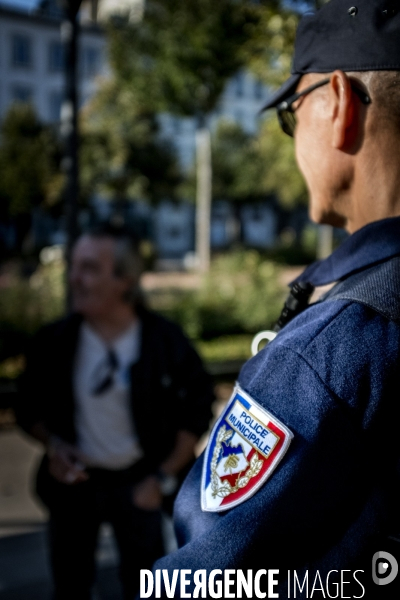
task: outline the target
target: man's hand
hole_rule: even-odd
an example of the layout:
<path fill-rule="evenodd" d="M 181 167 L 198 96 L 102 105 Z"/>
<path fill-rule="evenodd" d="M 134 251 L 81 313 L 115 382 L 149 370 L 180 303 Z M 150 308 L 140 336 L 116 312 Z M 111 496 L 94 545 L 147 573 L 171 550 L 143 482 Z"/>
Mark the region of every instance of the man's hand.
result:
<path fill-rule="evenodd" d="M 162 496 L 159 482 L 156 476 L 150 475 L 133 487 L 133 503 L 135 506 L 144 510 L 156 510 L 161 508 L 162 500 Z"/>
<path fill-rule="evenodd" d="M 164 473 L 166 477 L 175 478 L 182 468 L 186 466 L 194 456 L 194 447 L 198 440 L 197 436 L 191 432 L 180 430 L 177 434 L 174 448 L 172 452 L 160 466 L 160 470 Z M 162 484 L 156 475 L 150 475 L 134 486 L 132 495 L 134 505 L 144 510 L 156 510 L 161 508 L 163 499 Z M 172 491 L 163 491 L 166 496 L 171 494 Z"/>
<path fill-rule="evenodd" d="M 81 456 L 78 449 L 74 446 L 65 442 L 56 436 L 52 436 L 49 442 L 47 451 L 49 459 L 49 472 L 59 482 L 70 485 L 88 480 L 88 474 L 84 471 L 85 468 L 81 461 Z"/>

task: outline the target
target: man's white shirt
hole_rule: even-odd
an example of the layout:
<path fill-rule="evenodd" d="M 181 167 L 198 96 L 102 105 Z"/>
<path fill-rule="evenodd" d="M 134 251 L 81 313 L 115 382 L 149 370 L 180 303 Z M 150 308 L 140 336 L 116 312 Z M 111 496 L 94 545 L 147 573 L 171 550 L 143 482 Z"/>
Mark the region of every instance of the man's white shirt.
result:
<path fill-rule="evenodd" d="M 105 468 L 114 470 L 126 468 L 140 459 L 143 455 L 134 426 L 131 407 L 130 367 L 140 358 L 141 323 L 137 321 L 109 345 L 85 322 L 81 325 L 74 368 L 73 382 L 76 405 L 76 427 L 78 439 L 78 446 L 82 453 L 88 466 Z M 100 394 L 93 393 L 95 379 L 102 365 L 106 364 L 108 352 L 111 348 L 114 352 L 117 360 L 112 386 Z"/>

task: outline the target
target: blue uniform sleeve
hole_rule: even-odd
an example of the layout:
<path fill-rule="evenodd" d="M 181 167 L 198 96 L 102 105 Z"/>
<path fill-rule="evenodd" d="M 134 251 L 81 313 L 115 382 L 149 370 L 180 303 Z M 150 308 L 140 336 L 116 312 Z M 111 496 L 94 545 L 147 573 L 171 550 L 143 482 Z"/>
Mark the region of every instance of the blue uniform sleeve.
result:
<path fill-rule="evenodd" d="M 241 375 L 240 382 L 245 391 L 290 429 L 294 435 L 288 451 L 270 477 L 254 495 L 226 512 L 203 512 L 200 505 L 200 492 L 203 457 L 199 458 L 186 480 L 177 499 L 175 509 L 175 524 L 180 549 L 155 563 L 154 569 L 168 569 L 171 578 L 174 569 L 200 570 L 229 569 L 279 569 L 282 589 L 286 586 L 285 573 L 291 569 L 304 570 L 315 564 L 322 570 L 357 567 L 361 548 L 367 548 L 369 542 L 385 526 L 387 497 L 382 481 L 392 466 L 391 460 L 382 468 L 379 454 L 387 451 L 385 439 L 377 440 L 375 431 L 366 432 L 361 425 L 361 416 L 358 410 L 350 406 L 325 384 L 316 369 L 300 354 L 277 343 L 273 351 L 259 354 Z M 179 577 L 174 597 L 180 597 Z M 187 585 L 186 592 L 193 591 L 193 585 Z"/>

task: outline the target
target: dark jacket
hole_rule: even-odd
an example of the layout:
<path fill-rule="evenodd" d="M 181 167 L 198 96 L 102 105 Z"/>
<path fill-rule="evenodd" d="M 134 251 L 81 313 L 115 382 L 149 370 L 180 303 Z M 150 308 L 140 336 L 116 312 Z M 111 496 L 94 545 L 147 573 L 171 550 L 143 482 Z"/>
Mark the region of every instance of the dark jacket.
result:
<path fill-rule="evenodd" d="M 148 471 L 156 470 L 158 466 L 172 450 L 178 430 L 187 430 L 199 436 L 207 430 L 211 417 L 211 404 L 214 398 L 210 378 L 204 369 L 201 360 L 179 327 L 154 313 L 142 308 L 140 312 L 142 335 L 140 360 L 131 367 L 131 408 L 136 430 L 143 450 Z M 73 390 L 73 366 L 82 318 L 77 313 L 45 327 L 35 336 L 27 353 L 27 366 L 21 381 L 19 397 L 16 408 L 17 422 L 28 434 L 33 424 L 42 421 L 52 433 L 71 443 L 76 442 L 75 415 L 75 400 Z"/>

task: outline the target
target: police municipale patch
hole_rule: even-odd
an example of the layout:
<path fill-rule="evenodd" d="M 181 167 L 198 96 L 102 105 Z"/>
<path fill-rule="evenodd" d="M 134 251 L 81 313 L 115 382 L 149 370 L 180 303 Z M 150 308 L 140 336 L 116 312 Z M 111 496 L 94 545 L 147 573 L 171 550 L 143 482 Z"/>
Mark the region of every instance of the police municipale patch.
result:
<path fill-rule="evenodd" d="M 270 476 L 288 449 L 293 435 L 289 429 L 262 407 L 237 385 L 230 400 L 212 431 L 206 451 L 203 469 L 201 491 L 201 506 L 203 511 L 218 512 L 234 507 L 252 496 Z"/>

